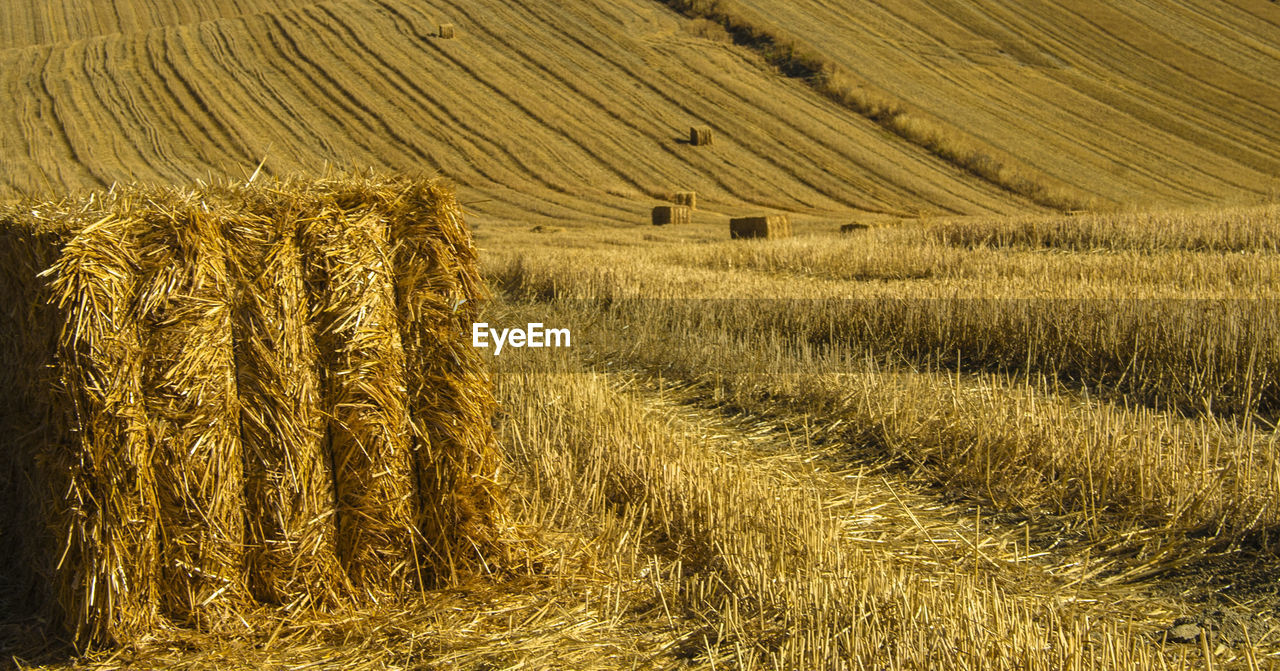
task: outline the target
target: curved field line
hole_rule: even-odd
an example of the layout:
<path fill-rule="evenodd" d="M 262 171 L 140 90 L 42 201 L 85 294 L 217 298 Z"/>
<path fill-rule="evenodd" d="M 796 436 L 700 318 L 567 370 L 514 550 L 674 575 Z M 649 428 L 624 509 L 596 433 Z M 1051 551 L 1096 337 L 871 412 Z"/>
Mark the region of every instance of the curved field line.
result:
<path fill-rule="evenodd" d="M 305 68 L 306 75 L 315 85 L 315 91 L 327 91 L 326 100 L 317 102 L 337 105 L 350 121 L 354 121 L 371 139 L 370 145 L 375 147 L 374 156 L 380 164 L 385 165 L 398 153 L 403 153 L 405 158 L 428 161 L 430 157 L 414 144 L 408 141 L 370 108 L 368 101 L 356 93 L 357 83 L 339 77 L 344 68 L 330 69 L 319 60 L 322 56 L 298 34 L 300 27 L 291 27 L 278 15 L 268 15 L 264 17 L 273 25 L 272 33 L 284 40 L 288 50 L 300 60 L 300 71 Z"/>
<path fill-rule="evenodd" d="M 709 83 L 701 77 L 694 85 L 699 97 L 706 96 L 711 105 L 695 111 L 675 96 L 644 78 L 640 77 L 617 55 L 606 54 L 603 49 L 587 43 L 575 35 L 565 34 L 564 39 L 605 62 L 618 68 L 659 96 L 661 100 L 683 110 L 692 117 L 712 122 L 712 128 L 721 131 L 720 136 L 744 147 L 760 147 L 759 138 L 750 138 L 753 129 L 739 122 L 738 106 L 723 104 L 723 98 L 709 96 L 706 87 L 697 85 Z M 872 209 L 845 194 L 849 186 L 823 188 L 790 164 L 775 157 L 771 152 L 749 152 L 755 159 L 764 161 L 768 166 L 753 170 L 759 174 L 785 174 L 804 186 L 842 206 Z M 555 73 L 536 59 L 541 52 L 518 51 L 531 63 L 545 73 L 562 81 L 581 94 L 586 95 L 585 90 L 573 86 L 571 81 Z M 535 6 L 525 9 L 551 34 L 558 23 L 554 18 L 537 15 Z M 617 45 L 620 35 L 613 35 L 614 40 L 603 40 L 600 45 Z M 662 148 L 670 154 L 676 154 L 668 145 Z M 738 194 L 740 198 L 748 201 L 750 194 Z M 813 207 L 812 203 L 797 202 L 807 207 Z M 822 175 L 819 171 L 811 174 L 815 177 Z M 599 102 L 603 102 L 602 98 L 594 98 Z"/>
<path fill-rule="evenodd" d="M 473 64 L 451 54 L 449 50 L 438 48 L 440 55 L 450 64 L 474 80 L 478 87 L 495 96 L 540 126 L 553 132 L 561 140 L 560 145 L 576 154 L 575 161 L 584 159 L 607 171 L 614 178 L 629 186 L 642 191 L 651 191 L 633 175 L 613 164 L 595 147 L 580 138 L 596 135 L 591 128 L 563 112 L 557 115 L 551 111 L 560 109 L 557 105 L 545 100 L 545 96 L 559 87 L 547 87 L 547 91 L 510 90 L 480 75 Z M 507 51 L 518 52 L 516 47 L 509 43 L 499 42 Z M 390 2 L 379 0 L 379 5 L 391 11 Z M 486 31 L 496 42 L 502 39 L 500 35 Z M 545 151 L 560 151 L 555 145 L 541 148 Z M 562 158 L 561 163 L 569 163 Z M 566 184 L 560 188 L 570 188 Z M 461 16 L 467 13 L 458 11 Z M 599 141 L 605 138 L 595 137 Z M 534 60 L 525 58 L 526 62 Z"/>
<path fill-rule="evenodd" d="M 1064 126 L 1044 122 L 1047 113 L 1037 111 L 1057 109 L 1057 98 L 1039 97 L 1034 88 L 1001 76 L 997 68 L 981 71 L 990 78 L 996 78 L 1008 85 L 1002 88 L 1018 97 L 1031 97 L 1026 104 L 1009 106 L 999 112 L 1002 124 L 984 135 L 985 139 L 999 146 L 999 138 L 1010 134 L 1009 127 L 1019 128 L 1026 137 L 1038 135 L 1041 142 L 1046 140 L 1045 133 L 1060 138 L 1056 146 L 1059 151 L 1071 151 L 1072 146 L 1093 152 L 1110 163 L 1129 163 L 1125 167 L 1132 173 L 1155 175 L 1154 171 L 1142 167 L 1134 158 L 1135 151 L 1115 152 L 1109 146 L 1117 139 L 1126 136 L 1112 132 L 1106 127 L 1077 116 L 1083 123 Z M 1167 175 L 1153 182 L 1171 185 L 1170 193 L 1192 193 L 1209 194 L 1198 187 L 1200 180 L 1188 179 L 1173 181 Z M 1001 21 L 999 13 L 992 10 L 983 16 L 997 26 L 1006 27 L 1011 33 L 1026 32 L 1035 35 L 1052 33 L 1051 27 L 1046 25 L 1040 31 L 1019 31 Z M 954 95 L 970 96 L 970 91 L 988 91 L 991 87 L 956 79 Z M 925 65 L 938 72 L 945 78 L 953 77 L 948 71 L 924 61 Z M 1006 106 L 1001 100 L 977 101 L 978 106 Z M 1146 133 L 1132 137 L 1144 141 L 1148 147 L 1153 146 L 1152 138 Z M 1088 180 L 1097 178 L 1089 175 L 1082 175 L 1074 180 L 1078 186 L 1088 186 L 1087 182 L 1079 182 L 1081 178 Z M 1183 164 L 1191 170 L 1201 171 L 1197 162 Z M 1204 173 L 1204 176 L 1220 180 L 1221 176 Z M 1079 128 L 1088 128 L 1091 133 L 1079 134 Z M 1111 135 L 1093 140 L 1093 135 Z M 1032 163 L 1036 163 L 1036 155 L 1028 157 Z M 1157 155 L 1148 148 L 1146 154 L 1153 156 Z M 1049 166 L 1042 163 L 1040 168 L 1048 170 Z M 1053 77 L 1047 77 L 1046 81 L 1053 81 Z"/>
<path fill-rule="evenodd" d="M 35 75 L 39 83 L 39 92 L 43 99 L 40 115 L 48 120 L 48 126 L 53 132 L 53 138 L 58 145 L 62 146 L 69 158 L 69 163 L 80 169 L 88 178 L 89 183 L 94 186 L 105 186 L 110 182 L 95 171 L 84 154 L 82 145 L 76 140 L 80 130 L 68 120 L 75 119 L 77 115 L 63 95 L 57 84 L 67 84 L 67 69 L 64 65 L 56 74 L 50 71 L 56 63 L 66 63 L 67 53 L 50 50 L 44 62 Z"/>
<path fill-rule="evenodd" d="M 274 130 L 282 127 L 289 130 L 288 138 L 278 132 L 269 133 L 268 146 L 277 141 L 286 142 L 299 153 L 318 148 L 320 156 L 330 156 L 338 154 L 330 139 L 331 133 L 319 131 L 312 123 L 310 119 L 298 113 L 297 108 L 279 91 L 279 86 L 288 80 L 267 77 L 263 72 L 261 62 L 244 58 L 235 38 L 247 36 L 247 26 L 242 22 L 230 23 L 218 22 L 201 33 L 202 41 L 210 45 L 216 60 L 228 73 L 233 73 L 234 78 L 254 100 L 261 113 L 255 115 L 257 121 Z"/>
<path fill-rule="evenodd" d="M 1211 96 L 1196 96 L 1190 105 L 1187 101 L 1188 88 L 1200 88 L 1204 93 L 1226 96 L 1254 106 L 1255 111 L 1266 112 L 1274 115 L 1275 111 L 1252 103 L 1248 98 L 1200 77 L 1188 64 L 1178 65 L 1175 61 L 1155 58 L 1150 54 L 1161 44 L 1173 44 L 1172 39 L 1166 37 L 1161 41 L 1150 40 L 1146 45 L 1139 45 L 1126 39 L 1123 33 L 1098 21 L 1079 17 L 1092 30 L 1078 33 L 1082 38 L 1091 34 L 1107 37 L 1129 56 L 1126 69 L 1117 68 L 1121 77 L 1136 70 L 1135 65 L 1142 64 L 1157 72 L 1162 70 L 1174 74 L 1153 77 L 1152 81 L 1132 80 L 1154 101 L 1168 109 L 1177 109 L 1180 115 L 1199 123 L 1201 128 L 1216 135 L 1203 138 L 1223 143 L 1223 148 L 1253 150 L 1257 147 L 1237 138 L 1238 129 L 1226 125 L 1222 114 L 1208 114 L 1204 111 Z M 1081 54 L 1093 54 L 1100 50 L 1082 51 Z M 1131 20 L 1131 25 L 1138 26 L 1143 24 Z M 1177 81 L 1176 88 L 1167 82 Z M 1107 49 L 1105 53 L 1113 53 L 1116 49 Z M 1113 17 L 1121 12 L 1118 8 Z M 1215 112 L 1222 108 L 1214 108 Z"/>
<path fill-rule="evenodd" d="M 717 104 L 709 108 L 692 109 L 691 104 L 676 98 L 666 90 L 659 88 L 652 82 L 634 72 L 631 65 L 625 61 L 636 61 L 636 57 L 630 53 L 620 57 L 605 53 L 603 50 L 572 36 L 565 36 L 559 41 L 572 42 L 580 49 L 587 50 L 595 60 L 612 64 L 621 69 L 641 86 L 658 96 L 675 110 L 684 112 L 687 118 L 694 119 L 700 118 L 712 122 L 713 127 L 732 128 L 742 124 L 734 118 L 741 116 L 741 108 L 725 104 L 723 97 L 714 98 Z M 764 158 L 767 166 L 757 166 L 741 178 L 740 186 L 730 188 L 725 174 L 716 174 L 715 178 L 722 188 L 728 187 L 735 196 L 746 203 L 756 199 L 752 192 L 756 189 L 751 185 L 757 175 L 793 171 L 792 167 L 783 162 L 769 156 Z M 704 89 L 709 82 L 699 79 L 692 82 L 678 79 L 684 71 L 672 72 L 672 83 L 693 93 L 690 99 L 696 99 L 707 93 Z M 833 197 L 847 207 L 851 205 L 865 207 L 870 207 L 864 202 L 850 201 L 844 193 L 850 190 L 848 184 L 836 190 L 817 188 L 818 192 L 829 198 Z M 567 24 L 576 17 L 539 17 L 537 19 L 547 35 L 554 35 L 557 22 Z M 550 71 L 542 61 L 544 50 L 537 51 L 523 50 L 519 52 L 524 58 L 545 71 Z M 626 37 L 604 33 L 604 36 L 611 39 L 602 40 L 600 45 L 615 44 Z M 759 144 L 751 146 L 755 151 L 748 152 L 748 161 L 755 160 L 763 153 Z M 560 60 L 553 53 L 544 57 L 548 61 L 554 63 Z M 485 25 L 474 26 L 474 30 L 486 30 Z M 481 17 L 467 16 L 478 23 Z M 531 8 L 519 8 L 525 12 L 533 12 Z M 575 62 L 584 60 L 579 57 L 576 61 L 568 58 L 568 62 Z M 467 15 L 466 10 L 458 8 L 463 15 Z M 647 131 L 650 136 L 659 131 Z M 824 147 L 815 147 L 815 150 L 822 151 Z M 814 184 L 810 183 L 808 188 L 816 188 Z M 526 31 L 532 33 L 535 29 L 531 28 Z M 494 35 L 494 39 L 501 39 L 500 36 Z M 778 148 L 786 151 L 786 146 Z M 875 205 L 870 209 L 878 209 Z"/>
<path fill-rule="evenodd" d="M 743 0 L 790 33 L 804 36 L 870 79 L 891 90 L 914 83 L 904 77 L 915 67 L 931 69 L 948 81 L 934 91 L 920 90 L 905 94 L 946 118 L 971 110 L 987 110 L 998 115 L 985 121 L 979 116 L 957 124 L 1030 158 L 1047 157 L 1040 167 L 1076 184 L 1159 192 L 1172 199 L 1211 200 L 1225 195 L 1261 192 L 1280 164 L 1274 136 L 1276 105 L 1268 102 L 1275 83 L 1262 80 L 1242 55 L 1255 52 L 1236 43 L 1217 48 L 1217 42 L 1230 36 L 1181 17 L 1187 10 L 1172 3 L 1152 0 L 1115 9 L 1100 9 L 1097 3 L 1069 3 L 1065 6 L 996 1 L 978 6 L 945 0 L 921 0 L 902 2 L 838 3 L 813 0 L 766 8 L 757 0 Z M 1015 53 L 1024 53 L 1024 44 L 1043 51 L 1045 63 L 1065 58 L 1067 67 L 1025 67 L 1008 60 L 1009 67 L 944 65 L 935 57 L 916 57 L 911 49 L 887 47 L 901 40 L 915 40 L 947 50 L 967 36 L 981 36 Z M 1105 170 L 1093 175 L 1061 160 L 1089 147 L 1114 162 L 1128 160 L 1134 170 L 1117 180 Z M 1119 108 L 1121 116 L 1078 116 L 1092 108 L 1084 105 L 1059 120 L 1054 89 L 1031 85 L 1037 77 L 1075 99 L 1083 93 L 1097 102 L 1097 112 Z M 1144 16 L 1143 30 L 1128 29 L 1112 34 L 1072 12 L 1084 7 L 1113 16 Z M 1134 46 L 1135 38 L 1165 31 L 1161 53 Z M 1107 91 L 1078 91 L 1081 72 Z M 1047 130 L 1056 133 L 1061 155 L 1043 149 Z M 1220 111 L 1196 102 L 1222 101 L 1237 108 Z M 985 96 L 959 105 L 953 103 L 968 92 Z M 1142 132 L 1143 123 L 1170 135 L 1163 137 Z M 1135 146 L 1118 150 L 1114 138 L 1128 138 Z M 1241 11 L 1221 8 L 1239 26 Z M 1010 135 L 1007 126 L 1025 119 L 1027 123 Z M 1249 32 L 1243 42 L 1256 41 Z"/>
<path fill-rule="evenodd" d="M 478 172 L 483 179 L 495 183 L 510 181 L 495 174 L 495 168 L 508 172 L 514 166 L 521 174 L 521 178 L 530 180 L 543 188 L 559 191 L 561 187 L 544 177 L 543 172 L 527 163 L 511 148 L 494 140 L 503 137 L 501 133 L 481 133 L 458 113 L 465 100 L 456 99 L 450 104 L 443 104 L 411 76 L 404 66 L 395 63 L 373 46 L 373 38 L 363 35 L 360 24 L 337 15 L 330 7 L 322 4 L 314 7 L 328 15 L 331 20 L 325 27 L 330 30 L 342 32 L 354 49 L 359 49 L 360 62 L 377 64 L 388 84 L 394 87 L 397 96 L 406 96 L 411 104 L 400 109 L 412 117 L 418 117 L 419 127 L 432 134 L 436 147 L 450 147 L 460 154 L 488 158 L 491 151 L 495 151 L 505 159 L 494 166 L 483 165 L 477 160 L 473 160 L 468 167 Z M 409 52 L 401 51 L 397 53 L 404 61 L 423 51 Z M 476 108 L 468 112 L 474 120 L 483 118 L 482 110 Z M 431 78 L 432 73 L 425 71 L 418 76 L 423 79 Z M 436 90 L 449 90 L 442 86 Z"/>
<path fill-rule="evenodd" d="M 965 96 L 972 106 L 986 106 L 1000 115 L 1002 125 L 991 132 L 974 134 L 994 146 L 1002 146 L 1001 138 L 1020 132 L 1028 136 L 1038 135 L 1039 142 L 1050 143 L 1055 151 L 1073 151 L 1094 156 L 1104 164 L 1123 168 L 1129 176 L 1136 174 L 1146 176 L 1150 181 L 1146 189 L 1162 185 L 1166 194 L 1192 194 L 1201 198 L 1210 198 L 1212 193 L 1202 188 L 1203 177 L 1222 181 L 1220 176 L 1203 171 L 1193 162 L 1185 164 L 1192 171 L 1201 173 L 1202 178 L 1175 179 L 1172 175 L 1162 174 L 1138 161 L 1133 160 L 1135 156 L 1154 154 L 1128 134 L 1112 131 L 1109 126 L 1096 125 L 1085 115 L 1089 110 L 1074 111 L 1065 107 L 1065 101 L 1059 96 L 1067 90 L 1060 90 L 1057 96 L 1041 95 L 1034 86 L 1028 85 L 1037 75 L 1027 75 L 1024 81 L 1016 81 L 999 68 L 985 68 L 979 71 L 982 76 L 972 82 L 956 75 L 957 69 L 944 67 L 932 59 L 921 59 L 922 67 L 953 83 L 956 96 Z M 989 99 L 977 96 L 976 92 L 990 90 L 993 83 L 1027 100 L 1027 104 L 1016 104 L 1010 95 L 1010 101 Z M 1035 114 L 1028 110 L 1051 110 L 1071 116 L 1077 123 L 1064 125 L 1045 123 L 1045 117 L 1053 113 L 1046 111 Z M 1075 178 L 1061 174 L 1057 176 L 1080 188 L 1088 188 L 1094 176 L 1082 175 Z M 1024 155 L 1028 162 L 1049 173 L 1054 172 L 1051 166 L 1039 161 L 1036 154 Z M 990 20 L 993 26 L 1001 25 L 996 12 L 992 11 L 983 17 Z M 1139 137 L 1149 146 L 1154 138 L 1145 133 Z M 1044 77 L 1043 82 L 1058 87 L 1052 77 Z M 1078 133 L 1080 127 L 1090 127 L 1091 134 Z M 956 22 L 957 28 L 964 28 L 963 24 Z"/>

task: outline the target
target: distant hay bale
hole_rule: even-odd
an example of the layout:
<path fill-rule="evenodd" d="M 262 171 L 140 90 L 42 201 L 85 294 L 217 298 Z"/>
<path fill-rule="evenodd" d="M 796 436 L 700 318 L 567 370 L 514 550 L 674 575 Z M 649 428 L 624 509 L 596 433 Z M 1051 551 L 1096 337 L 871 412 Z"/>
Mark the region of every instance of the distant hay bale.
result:
<path fill-rule="evenodd" d="M 0 410 L 0 530 L 7 542 L 0 549 L 0 579 L 23 587 L 33 611 L 62 624 L 80 648 L 128 643 L 168 622 L 211 629 L 262 603 L 284 606 L 291 613 L 462 579 L 469 572 L 503 561 L 501 498 L 494 484 L 497 470 L 489 381 L 465 329 L 485 294 L 474 249 L 451 191 L 437 182 L 365 175 L 210 187 L 195 191 L 119 188 L 72 203 L 24 203 L 0 210 L 0 293 L 7 307 L 0 317 L 0 381 L 8 401 Z"/>
<path fill-rule="evenodd" d="M 852 233 L 869 229 L 869 225 L 864 223 L 850 223 L 841 225 L 840 229 L 840 233 L 845 234 Z"/>
<path fill-rule="evenodd" d="M 450 23 L 439 24 L 438 31 L 438 37 L 442 39 L 455 39 L 455 25 Z"/>
<path fill-rule="evenodd" d="M 655 206 L 652 211 L 651 217 L 653 225 L 683 224 L 687 224 L 691 223 L 691 211 L 689 207 L 678 205 Z"/>
<path fill-rule="evenodd" d="M 735 218 L 730 220 L 730 229 L 731 239 L 748 239 L 752 238 L 773 239 L 790 237 L 792 233 L 790 221 L 787 215 L 770 215 L 753 217 Z"/>
<path fill-rule="evenodd" d="M 689 143 L 694 146 L 702 146 L 712 144 L 712 130 L 708 127 L 692 127 L 690 130 Z"/>
<path fill-rule="evenodd" d="M 677 192 L 672 195 L 672 202 L 678 205 L 686 206 L 691 210 L 697 210 L 697 196 L 696 192 L 688 191 L 686 192 Z"/>

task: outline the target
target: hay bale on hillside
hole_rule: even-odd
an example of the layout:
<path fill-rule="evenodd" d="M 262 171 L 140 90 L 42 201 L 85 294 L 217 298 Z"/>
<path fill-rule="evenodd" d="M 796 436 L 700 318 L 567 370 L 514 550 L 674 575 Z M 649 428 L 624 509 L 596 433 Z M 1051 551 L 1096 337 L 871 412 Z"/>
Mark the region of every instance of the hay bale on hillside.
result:
<path fill-rule="evenodd" d="M 7 307 L 0 322 L 0 381 L 11 402 L 0 413 L 0 502 L 4 537 L 23 539 L 0 548 L 2 579 L 23 585 L 37 609 L 63 623 L 79 647 L 128 642 L 168 621 L 212 629 L 261 603 L 283 604 L 291 611 L 452 580 L 501 558 L 502 509 L 493 483 L 497 468 L 487 376 L 464 328 L 484 294 L 471 242 L 451 193 L 437 182 L 365 176 L 208 188 L 198 191 L 118 189 L 77 202 L 25 204 L 0 211 L 0 249 L 7 261 L 0 273 L 0 293 Z"/>
<path fill-rule="evenodd" d="M 685 206 L 692 210 L 697 210 L 697 196 L 696 192 L 688 191 L 683 192 L 675 192 L 672 196 L 672 202 L 678 205 Z"/>
<path fill-rule="evenodd" d="M 689 143 L 694 146 L 702 146 L 712 144 L 712 131 L 710 127 L 691 127 L 689 137 Z"/>
<path fill-rule="evenodd" d="M 787 215 L 770 215 L 752 217 L 734 218 L 730 220 L 730 229 L 731 239 L 749 239 L 754 238 L 769 239 L 786 238 L 792 235 L 791 225 Z"/>
<path fill-rule="evenodd" d="M 451 23 L 445 23 L 439 25 L 437 34 L 440 39 L 455 39 L 455 26 Z"/>
<path fill-rule="evenodd" d="M 687 224 L 691 223 L 691 211 L 689 207 L 676 205 L 675 206 L 666 205 L 662 206 L 655 206 L 652 211 L 651 218 L 653 225 L 683 224 Z"/>

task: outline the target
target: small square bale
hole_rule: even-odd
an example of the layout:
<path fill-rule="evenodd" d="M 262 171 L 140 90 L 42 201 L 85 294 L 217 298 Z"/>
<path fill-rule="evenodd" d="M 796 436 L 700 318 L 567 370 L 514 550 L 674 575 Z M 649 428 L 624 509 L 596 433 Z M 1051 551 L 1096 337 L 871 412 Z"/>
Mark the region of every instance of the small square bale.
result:
<path fill-rule="evenodd" d="M 730 229 L 731 239 L 774 239 L 791 237 L 791 226 L 787 215 L 769 215 L 765 216 L 734 218 L 730 220 Z"/>
<path fill-rule="evenodd" d="M 683 224 L 687 224 L 691 223 L 691 212 L 689 207 L 678 205 L 665 205 L 654 207 L 652 211 L 652 225 Z"/>
<path fill-rule="evenodd" d="M 696 146 L 712 145 L 712 130 L 708 127 L 692 127 L 690 130 L 690 137 L 689 141 L 691 145 Z"/>

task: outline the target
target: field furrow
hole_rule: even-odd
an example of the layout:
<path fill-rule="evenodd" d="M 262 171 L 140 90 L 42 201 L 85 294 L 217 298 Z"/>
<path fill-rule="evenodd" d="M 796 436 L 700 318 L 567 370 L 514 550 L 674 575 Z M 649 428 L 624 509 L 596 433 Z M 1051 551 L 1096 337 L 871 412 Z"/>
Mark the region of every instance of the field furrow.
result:
<path fill-rule="evenodd" d="M 316 0 L 280 0 L 265 4 L 260 0 L 190 0 L 178 3 L 159 0 L 33 0 L 29 2 L 8 3 L 2 11 L 0 23 L 0 51 L 15 48 L 53 45 L 61 42 L 74 41 L 114 34 L 132 35 L 157 29 L 230 18 L 242 17 L 269 11 L 282 11 L 307 5 Z"/>
<path fill-rule="evenodd" d="M 1238 10 L 1200 4 L 1201 20 L 1189 21 L 1179 3 L 1158 1 L 1113 7 L 1091 2 L 1057 4 L 990 1 L 977 4 L 935 0 L 894 3 L 801 2 L 779 7 L 748 0 L 737 3 L 755 19 L 775 27 L 899 98 L 1023 158 L 1050 175 L 1114 201 L 1181 202 L 1255 198 L 1270 191 L 1280 160 L 1276 131 L 1280 104 L 1274 100 L 1274 60 L 1254 58 L 1257 49 L 1212 46 L 1221 43 L 1267 43 L 1275 29 L 1240 21 Z M 1238 26 L 1235 34 L 1223 35 L 1206 23 L 1204 12 Z"/>
<path fill-rule="evenodd" d="M 743 127 L 731 112 L 741 108 L 724 100 L 719 91 L 704 85 L 698 98 L 677 93 L 680 89 L 693 90 L 695 83 L 684 81 L 679 71 L 670 72 L 671 82 L 647 81 L 632 69 L 635 50 L 628 50 L 621 46 L 634 39 L 624 34 L 603 32 L 600 27 L 592 26 L 604 39 L 598 38 L 591 43 L 575 36 L 566 36 L 565 41 L 578 52 L 585 52 L 591 59 L 582 59 L 577 53 L 551 54 L 530 44 L 518 52 L 535 68 L 553 76 L 612 116 L 618 116 L 622 110 L 614 109 L 608 93 L 598 88 L 588 91 L 573 84 L 573 74 L 558 74 L 551 64 L 587 62 L 598 59 L 613 65 L 656 96 L 660 105 L 672 111 L 684 114 L 690 123 L 708 123 L 718 135 L 720 144 L 733 143 L 745 148 L 768 144 L 767 134 L 754 127 Z M 840 206 L 851 206 L 837 185 L 834 190 L 828 185 L 818 186 L 806 180 L 822 176 L 813 170 L 797 171 L 786 161 L 785 148 L 778 152 L 743 153 L 751 163 L 724 167 L 739 168 L 752 174 L 771 174 L 792 179 L 798 188 L 786 192 L 794 201 L 773 206 L 813 208 L 814 202 L 794 202 L 808 192 Z M 513 11 L 529 11 L 531 21 L 538 23 L 531 29 L 550 34 L 564 17 L 546 17 L 533 6 L 526 9 L 512 3 Z M 752 202 L 756 199 L 750 178 L 744 177 L 733 195 L 744 202 Z M 661 137 L 662 128 L 632 129 L 634 138 Z M 673 159 L 680 160 L 675 147 L 668 142 L 654 148 Z M 595 80 L 594 73 L 578 73 L 579 82 Z M 777 118 L 762 111 L 760 122 L 768 122 Z M 679 134 L 682 128 L 675 125 L 673 134 Z"/>
<path fill-rule="evenodd" d="M 277 153 L 275 147 L 280 147 L 280 154 L 291 155 L 316 150 L 322 155 L 340 155 L 335 145 L 339 138 L 328 128 L 320 131 L 308 116 L 298 114 L 297 99 L 280 90 L 290 82 L 277 71 L 263 72 L 266 65 L 255 53 L 245 54 L 241 46 L 250 41 L 247 31 L 228 30 L 228 24 L 220 23 L 201 31 L 201 39 L 215 55 L 220 66 L 233 76 L 251 99 L 252 107 L 245 109 L 246 121 L 259 128 L 268 149 L 264 155 Z M 280 129 L 289 129 L 283 134 Z"/>

